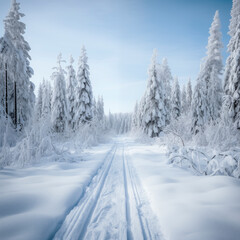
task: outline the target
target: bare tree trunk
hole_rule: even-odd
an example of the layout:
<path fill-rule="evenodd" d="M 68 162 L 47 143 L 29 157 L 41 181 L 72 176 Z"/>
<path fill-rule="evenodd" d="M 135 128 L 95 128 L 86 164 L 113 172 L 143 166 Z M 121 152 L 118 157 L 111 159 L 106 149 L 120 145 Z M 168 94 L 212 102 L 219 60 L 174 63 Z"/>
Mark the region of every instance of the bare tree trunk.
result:
<path fill-rule="evenodd" d="M 14 119 L 15 126 L 17 129 L 17 93 L 16 80 L 14 82 L 14 100 L 15 104 Z"/>
<path fill-rule="evenodd" d="M 6 91 L 5 94 L 5 105 L 6 109 L 5 107 L 6 114 L 6 117 L 8 117 L 8 78 L 7 67 L 7 63 L 5 63 L 5 82 L 6 80 L 5 85 L 6 89 L 4 90 Z"/>

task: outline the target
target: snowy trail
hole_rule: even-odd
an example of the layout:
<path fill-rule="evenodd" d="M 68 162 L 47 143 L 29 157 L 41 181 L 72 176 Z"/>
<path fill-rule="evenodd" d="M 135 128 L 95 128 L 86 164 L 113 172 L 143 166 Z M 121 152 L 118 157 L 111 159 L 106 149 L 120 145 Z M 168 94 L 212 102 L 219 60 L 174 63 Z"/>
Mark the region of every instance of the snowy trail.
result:
<path fill-rule="evenodd" d="M 124 142 L 118 142 L 114 147 L 106 159 L 104 165 L 93 179 L 83 197 L 75 207 L 71 211 L 64 220 L 62 225 L 53 239 L 127 239 L 131 240 L 135 239 L 139 240 L 144 239 L 164 239 L 160 231 L 157 220 L 154 216 L 148 202 L 145 197 L 140 183 L 136 176 L 134 169 L 128 161 L 126 147 Z"/>

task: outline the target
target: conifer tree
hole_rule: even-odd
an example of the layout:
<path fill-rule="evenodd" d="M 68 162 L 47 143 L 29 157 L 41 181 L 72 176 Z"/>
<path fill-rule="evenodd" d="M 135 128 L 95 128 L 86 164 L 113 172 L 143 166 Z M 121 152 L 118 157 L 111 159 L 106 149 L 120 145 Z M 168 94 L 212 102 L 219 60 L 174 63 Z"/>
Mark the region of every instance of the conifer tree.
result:
<path fill-rule="evenodd" d="M 205 81 L 201 81 L 201 79 L 198 79 L 194 91 L 192 103 L 192 125 L 191 130 L 193 134 L 196 134 L 204 131 L 204 128 L 206 123 L 209 118 L 209 113 L 208 104 L 206 96 L 206 83 Z"/>
<path fill-rule="evenodd" d="M 76 108 L 75 110 L 76 102 L 75 104 L 76 98 L 76 94 L 75 90 L 76 84 L 76 73 L 73 67 L 74 60 L 71 55 L 70 58 L 70 62 L 69 66 L 67 66 L 67 88 L 67 104 L 69 113 L 68 116 L 69 117 L 68 122 L 70 129 L 72 129 L 72 131 L 75 127 L 75 120 Z"/>
<path fill-rule="evenodd" d="M 186 88 L 184 84 L 182 89 L 181 96 L 181 112 L 185 114 L 186 114 L 188 106 L 187 105 L 187 101 Z"/>
<path fill-rule="evenodd" d="M 225 98 L 223 111 L 228 111 L 228 113 L 223 113 L 224 116 L 228 115 L 230 122 L 234 123 L 237 129 L 240 129 L 240 53 L 240 1 L 234 0 L 232 9 L 231 14 L 231 19 L 229 29 L 229 34 L 231 37 L 228 47 L 228 50 L 230 54 L 227 60 L 226 69 L 225 68 L 224 89 L 225 94 L 224 99 Z M 225 106 L 230 106 L 228 107 Z"/>
<path fill-rule="evenodd" d="M 191 109 L 192 101 L 192 96 L 193 92 L 192 94 L 192 88 L 191 79 L 189 79 L 187 86 L 186 99 L 187 97 L 187 109 L 190 110 Z"/>
<path fill-rule="evenodd" d="M 215 122 L 220 116 L 221 105 L 222 101 L 215 101 L 212 97 L 214 94 L 217 99 L 222 99 L 222 85 L 220 76 L 222 73 L 222 67 L 223 69 L 222 61 L 221 50 L 223 46 L 221 39 L 222 35 L 220 31 L 220 24 L 219 13 L 220 12 L 216 11 L 212 24 L 209 31 L 210 35 L 208 39 L 207 51 L 207 55 L 204 60 L 199 76 L 199 81 L 205 81 L 206 91 L 204 94 L 209 105 L 213 105 L 212 108 L 207 108 L 209 112 L 207 113 L 208 119 L 206 119 L 206 124 L 210 121 Z"/>
<path fill-rule="evenodd" d="M 138 106 L 138 102 L 136 102 L 134 109 L 134 110 L 132 118 L 132 123 L 131 124 L 133 129 L 137 129 L 138 127 L 138 110 L 139 112 Z"/>
<path fill-rule="evenodd" d="M 59 133 L 65 131 L 67 127 L 68 112 L 67 110 L 66 89 L 65 76 L 65 72 L 62 67 L 61 64 L 63 62 L 61 53 L 58 57 L 57 65 L 59 65 L 55 68 L 55 72 L 52 75 L 52 79 L 54 82 L 54 89 L 52 101 L 52 111 L 51 118 L 53 129 L 54 131 Z"/>
<path fill-rule="evenodd" d="M 79 60 L 79 66 L 77 76 L 76 97 L 76 107 L 75 105 L 76 112 L 75 121 L 78 126 L 80 123 L 84 124 L 91 121 L 92 117 L 92 88 L 91 83 L 89 77 L 89 67 L 87 63 L 88 57 L 87 59 L 86 50 L 84 46 L 82 48 L 82 54 Z"/>
<path fill-rule="evenodd" d="M 5 29 L 4 40 L 2 40 L 7 46 L 13 50 L 8 51 L 4 58 L 7 63 L 8 63 L 10 84 L 14 84 L 16 81 L 17 105 L 17 122 L 20 126 L 24 126 L 28 123 L 33 111 L 34 103 L 35 98 L 34 93 L 34 84 L 30 80 L 33 74 L 33 70 L 30 66 L 30 62 L 31 58 L 29 54 L 30 49 L 29 45 L 24 38 L 25 31 L 26 27 L 24 23 L 19 20 L 25 15 L 19 12 L 20 8 L 20 4 L 15 1 L 17 0 L 12 0 L 11 8 L 8 15 L 4 21 L 5 23 Z M 13 90 L 11 90 L 12 92 L 10 95 L 10 109 L 12 113 L 11 115 L 14 116 L 14 95 Z M 13 89 L 12 85 L 10 89 L 12 89 Z"/>
<path fill-rule="evenodd" d="M 172 119 L 177 119 L 181 114 L 181 96 L 180 87 L 178 82 L 178 78 L 176 76 L 174 83 L 172 91 L 171 103 L 172 105 Z"/>
<path fill-rule="evenodd" d="M 163 87 L 165 90 L 165 102 L 166 118 L 166 124 L 167 126 L 170 122 L 171 116 L 171 88 L 173 83 L 173 79 L 170 68 L 168 65 L 168 62 L 166 58 L 163 58 L 162 63 L 160 66 L 159 73 L 160 74 L 159 79 L 161 79 L 162 83 L 163 83 Z"/>
<path fill-rule="evenodd" d="M 158 79 L 157 66 L 157 53 L 155 50 L 152 57 L 152 61 L 149 70 L 149 76 L 147 88 L 145 96 L 144 110 L 143 115 L 143 128 L 146 134 L 151 137 L 157 137 L 166 125 L 166 121 L 165 98 L 164 100 L 165 94 L 162 81 Z"/>

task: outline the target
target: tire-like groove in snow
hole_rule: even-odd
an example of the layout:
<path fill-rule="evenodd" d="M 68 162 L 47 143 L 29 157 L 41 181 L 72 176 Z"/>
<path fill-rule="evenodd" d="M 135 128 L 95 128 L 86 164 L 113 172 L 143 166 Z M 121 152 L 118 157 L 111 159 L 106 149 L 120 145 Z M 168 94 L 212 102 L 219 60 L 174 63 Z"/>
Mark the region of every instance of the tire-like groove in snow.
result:
<path fill-rule="evenodd" d="M 88 187 L 84 195 L 79 202 L 70 212 L 66 217 L 62 224 L 60 228 L 55 235 L 53 239 L 57 240 L 64 239 L 83 239 L 89 221 L 96 205 L 100 194 L 103 188 L 107 176 L 111 166 L 117 149 L 117 144 L 114 147 L 107 156 L 105 162 L 98 172 L 93 178 Z"/>

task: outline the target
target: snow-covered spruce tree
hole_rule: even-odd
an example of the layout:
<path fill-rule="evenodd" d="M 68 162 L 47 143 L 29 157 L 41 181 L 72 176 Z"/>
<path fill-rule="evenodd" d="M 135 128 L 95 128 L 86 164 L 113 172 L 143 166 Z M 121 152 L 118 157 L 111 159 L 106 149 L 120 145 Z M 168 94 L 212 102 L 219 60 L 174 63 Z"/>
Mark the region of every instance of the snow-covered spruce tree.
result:
<path fill-rule="evenodd" d="M 181 95 L 181 112 L 184 114 L 186 114 L 188 106 L 187 101 L 186 89 L 185 85 L 183 85 Z"/>
<path fill-rule="evenodd" d="M 176 119 L 180 116 L 181 112 L 181 96 L 180 87 L 178 82 L 178 78 L 176 76 L 172 90 L 171 101 L 171 105 L 172 105 L 171 107 L 172 111 L 171 116 L 172 114 L 172 119 Z"/>
<path fill-rule="evenodd" d="M 219 13 L 220 12 L 216 11 L 212 24 L 209 31 L 210 35 L 208 39 L 207 52 L 207 56 L 203 60 L 203 62 L 199 76 L 199 81 L 205 81 L 206 89 L 206 93 L 205 93 L 207 100 L 206 100 L 211 107 L 212 108 L 207 108 L 208 113 L 207 115 L 209 118 L 205 120 L 207 124 L 210 121 L 214 123 L 220 117 L 220 113 L 222 101 L 221 102 L 222 96 L 222 85 L 220 76 L 222 73 L 223 66 L 222 61 L 221 50 L 223 46 L 221 39 L 222 35 L 220 31 L 220 24 Z M 213 94 L 218 99 L 216 102 L 212 97 Z M 214 100 L 213 102 L 210 101 Z"/>
<path fill-rule="evenodd" d="M 78 127 L 80 124 L 84 124 L 90 122 L 92 118 L 92 88 L 91 83 L 89 77 L 89 67 L 87 63 L 88 57 L 87 59 L 86 50 L 84 46 L 82 48 L 82 54 L 79 60 L 79 66 L 77 76 L 76 97 L 76 103 L 75 108 L 76 110 L 75 121 Z"/>
<path fill-rule="evenodd" d="M 203 132 L 205 124 L 209 118 L 208 101 L 207 103 L 206 92 L 206 83 L 205 81 L 201 81 L 201 79 L 197 79 L 197 83 L 195 87 L 193 96 L 192 105 L 192 124 L 191 129 L 192 133 L 196 135 L 199 132 Z"/>
<path fill-rule="evenodd" d="M 170 68 L 168 64 L 168 62 L 166 58 L 163 58 L 162 63 L 159 67 L 159 75 L 160 73 L 159 80 L 160 78 L 163 84 L 163 88 L 165 89 L 165 101 L 166 117 L 166 124 L 167 126 L 170 122 L 171 116 L 171 90 L 173 82 L 173 79 Z"/>
<path fill-rule="evenodd" d="M 54 90 L 52 100 L 52 105 L 51 118 L 53 131 L 57 132 L 58 133 L 66 131 L 68 115 L 67 106 L 66 93 L 65 72 L 62 67 L 61 64 L 63 62 L 61 53 L 58 57 L 57 65 L 59 65 L 53 69 L 55 69 L 55 71 L 51 77 L 54 82 Z"/>
<path fill-rule="evenodd" d="M 34 106 L 34 84 L 29 80 L 33 74 L 33 70 L 30 66 L 30 62 L 31 58 L 29 54 L 30 48 L 29 44 L 25 41 L 24 36 L 26 27 L 24 23 L 19 20 L 25 15 L 19 12 L 20 8 L 20 4 L 15 1 L 17 0 L 12 0 L 12 5 L 8 15 L 4 21 L 5 23 L 5 32 L 4 36 L 5 42 L 10 47 L 14 46 L 15 49 L 11 51 L 5 59 L 8 65 L 9 73 L 9 79 L 12 83 L 16 81 L 17 103 L 17 122 L 20 127 L 27 125 L 32 114 Z M 10 114 L 14 119 L 15 109 L 13 87 L 11 87 L 12 94 L 11 94 L 9 99 L 10 103 Z"/>
<path fill-rule="evenodd" d="M 66 78 L 67 86 L 67 96 L 68 114 L 69 119 L 68 120 L 69 127 L 72 131 L 75 127 L 75 123 L 76 125 L 75 119 L 75 115 L 77 111 L 75 107 L 76 107 L 76 102 L 75 104 L 76 98 L 76 94 L 75 89 L 77 81 L 76 80 L 76 73 L 73 67 L 74 60 L 72 56 L 70 56 L 70 63 L 68 67 L 67 65 L 67 80 Z"/>
<path fill-rule="evenodd" d="M 192 101 L 192 94 L 193 96 L 192 90 L 191 79 L 189 79 L 187 86 L 186 96 L 187 100 L 187 110 L 190 110 L 191 109 Z"/>
<path fill-rule="evenodd" d="M 160 133 L 166 125 L 166 121 L 165 98 L 164 100 L 165 94 L 165 88 L 164 90 L 162 80 L 158 79 L 157 66 L 157 54 L 156 50 L 155 50 L 152 57 L 152 61 L 149 70 L 149 76 L 147 88 L 145 96 L 145 100 L 143 114 L 143 129 L 146 134 L 150 137 L 158 137 Z"/>
<path fill-rule="evenodd" d="M 230 122 L 234 123 L 237 129 L 240 129 L 240 1 L 234 0 L 231 15 L 232 17 L 230 23 L 230 29 L 229 34 L 231 37 L 228 47 L 228 49 L 230 56 L 228 57 L 225 71 L 224 86 L 224 90 L 225 94 L 224 99 L 224 105 L 230 105 L 229 108 L 225 107 L 223 109 L 224 111 L 228 111 L 228 113 L 223 113 L 224 116 L 228 115 Z"/>

